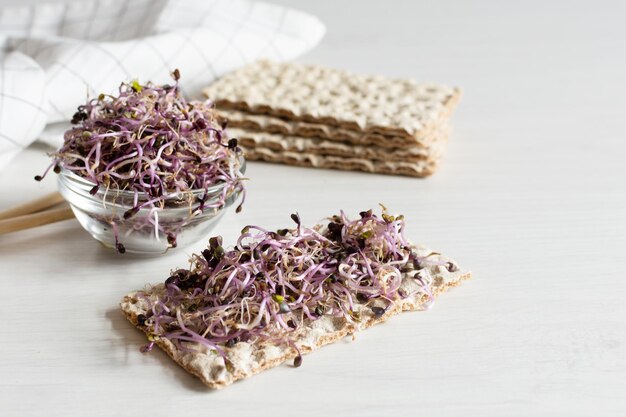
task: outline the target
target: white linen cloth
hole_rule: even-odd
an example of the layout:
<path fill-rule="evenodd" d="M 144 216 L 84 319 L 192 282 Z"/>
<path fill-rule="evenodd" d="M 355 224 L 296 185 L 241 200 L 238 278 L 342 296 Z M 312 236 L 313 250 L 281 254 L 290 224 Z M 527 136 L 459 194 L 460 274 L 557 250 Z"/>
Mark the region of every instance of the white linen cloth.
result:
<path fill-rule="evenodd" d="M 74 2 L 0 8 L 0 170 L 16 154 L 38 138 L 54 146 L 61 145 L 62 134 L 78 105 L 99 94 L 115 92 L 121 82 L 137 79 L 141 82 L 172 83 L 170 72 L 177 67 L 181 72 L 181 90 L 189 97 L 198 97 L 200 89 L 222 74 L 262 57 L 283 60 L 291 59 L 315 46 L 324 34 L 325 27 L 315 16 L 279 6 L 244 0 L 88 0 Z"/>

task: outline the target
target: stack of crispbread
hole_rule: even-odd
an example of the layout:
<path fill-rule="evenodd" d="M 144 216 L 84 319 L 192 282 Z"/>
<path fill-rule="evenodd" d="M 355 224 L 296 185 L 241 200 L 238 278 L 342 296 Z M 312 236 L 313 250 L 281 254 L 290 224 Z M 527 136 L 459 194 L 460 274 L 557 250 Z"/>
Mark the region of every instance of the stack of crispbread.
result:
<path fill-rule="evenodd" d="M 205 94 L 215 102 L 220 117 L 228 121 L 229 136 L 237 138 L 244 149 L 248 160 L 261 160 L 295 165 L 424 177 L 435 171 L 444 152 L 448 137 L 448 119 L 460 96 L 458 89 L 440 85 L 418 84 L 411 80 L 400 80 L 354 74 L 347 71 L 311 65 L 258 61 L 220 79 L 205 89 Z"/>

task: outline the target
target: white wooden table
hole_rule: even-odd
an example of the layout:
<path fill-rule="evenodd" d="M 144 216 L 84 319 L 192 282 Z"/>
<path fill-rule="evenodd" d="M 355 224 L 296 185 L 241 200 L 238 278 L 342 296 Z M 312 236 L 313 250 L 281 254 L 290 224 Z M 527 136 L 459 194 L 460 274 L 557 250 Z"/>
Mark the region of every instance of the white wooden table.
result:
<path fill-rule="evenodd" d="M 296 168 L 250 163 L 249 198 L 241 215 L 228 214 L 216 230 L 231 242 L 244 225 L 252 223 L 275 227 L 291 223 L 288 215 L 297 209 L 305 222 L 312 223 L 341 208 L 353 214 L 382 202 L 408 218 L 410 236 L 456 258 L 463 267 L 473 270 L 475 279 L 443 296 L 430 312 L 405 314 L 357 336 L 356 342 L 339 343 L 306 357 L 302 368 L 280 367 L 222 391 L 210 392 L 157 350 L 145 356 L 137 351 L 145 338 L 125 321 L 117 306 L 122 294 L 165 278 L 172 267 L 185 265 L 188 255 L 203 244 L 154 260 L 118 256 L 102 248 L 73 221 L 0 237 L 0 315 L 3 325 L 0 340 L 0 416 L 139 416 L 188 415 L 261 416 L 268 415 L 347 416 L 416 415 L 433 416 L 626 416 L 626 52 L 625 5 L 620 2 L 472 2 L 282 1 L 320 15 L 329 28 L 321 45 L 301 60 L 365 72 L 445 82 L 464 87 L 465 95 L 453 119 L 455 131 L 441 172 L 426 180 Z M 54 189 L 53 176 L 40 184 L 31 179 L 48 164 L 43 148 L 34 145 L 0 173 L 0 210 Z"/>

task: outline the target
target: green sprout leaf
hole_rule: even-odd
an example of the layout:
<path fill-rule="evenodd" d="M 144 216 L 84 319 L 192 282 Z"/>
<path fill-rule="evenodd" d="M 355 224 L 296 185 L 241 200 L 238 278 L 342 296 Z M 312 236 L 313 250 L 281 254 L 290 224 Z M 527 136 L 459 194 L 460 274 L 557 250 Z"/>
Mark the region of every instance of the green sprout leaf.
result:
<path fill-rule="evenodd" d="M 141 92 L 143 88 L 136 79 L 131 82 L 131 85 L 134 91 L 139 92 Z"/>

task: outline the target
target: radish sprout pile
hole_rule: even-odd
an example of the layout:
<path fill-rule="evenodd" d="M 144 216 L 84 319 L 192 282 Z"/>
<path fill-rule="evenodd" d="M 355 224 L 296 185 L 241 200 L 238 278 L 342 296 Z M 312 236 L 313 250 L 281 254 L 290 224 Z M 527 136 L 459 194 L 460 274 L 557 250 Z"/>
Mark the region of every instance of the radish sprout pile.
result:
<path fill-rule="evenodd" d="M 210 239 L 208 248 L 200 254 L 192 256 L 190 269 L 179 269 L 172 272 L 163 285 L 154 286 L 149 293 L 139 292 L 138 297 L 148 302 L 148 313 L 138 315 L 138 324 L 147 328 L 151 342 L 142 348 L 144 352 L 150 350 L 158 338 L 166 338 L 183 351 L 196 351 L 198 343 L 222 356 L 228 365 L 228 359 L 224 349 L 242 342 L 254 343 L 267 341 L 281 346 L 290 346 L 298 352 L 294 365 L 299 366 L 303 360 L 294 341 L 305 329 L 307 324 L 326 316 L 336 317 L 355 324 L 361 320 L 358 306 L 369 308 L 374 317 L 381 317 L 394 301 L 412 296 L 401 288 L 403 277 L 411 270 L 421 294 L 433 297 L 418 271 L 427 265 L 438 264 L 453 272 L 457 265 L 429 258 L 434 254 L 420 257 L 404 235 L 404 216 L 393 217 L 384 211 L 379 217 L 370 210 L 361 212 L 358 220 L 349 220 L 343 212 L 330 218 L 327 225 L 308 228 L 302 226 L 299 215 L 292 214 L 295 228 L 271 231 L 255 226 L 245 227 L 232 250 L 225 250 L 220 236 Z"/>
<path fill-rule="evenodd" d="M 180 75 L 176 69 L 172 74 L 175 84 L 159 86 L 149 83 L 142 85 L 136 81 L 121 84 L 118 95 L 101 95 L 79 107 L 72 120 L 74 127 L 65 133 L 63 146 L 53 154 L 54 160 L 44 175 L 35 177 L 39 182 L 52 167 L 57 174 L 63 169 L 86 179 L 94 184 L 89 194 L 114 195 L 123 190 L 134 194 L 133 204 L 123 215 L 124 220 L 130 219 L 142 209 L 159 209 L 174 206 L 199 204 L 195 211 L 222 207 L 232 194 L 245 194 L 241 169 L 241 151 L 235 138 L 228 139 L 224 126 L 217 125 L 211 102 L 185 101 L 180 92 L 178 82 Z M 208 188 L 222 186 L 217 197 L 205 202 Z M 167 235 L 169 247 L 176 247 L 176 233 L 169 231 Z M 115 234 L 117 250 L 122 253 L 126 250 Z M 107 219 L 115 232 L 117 228 L 113 219 Z M 158 219 L 154 218 L 151 227 L 159 228 Z M 241 209 L 241 203 L 237 208 L 238 213 Z"/>

